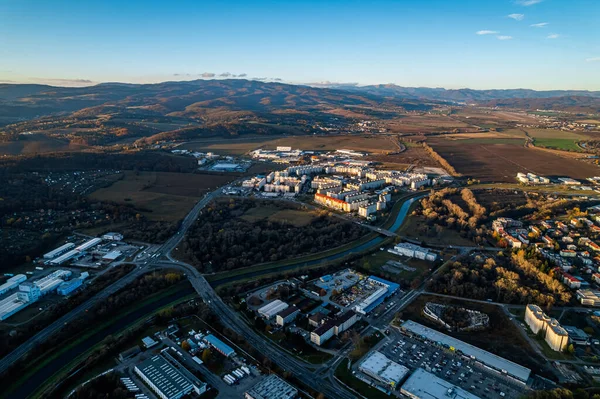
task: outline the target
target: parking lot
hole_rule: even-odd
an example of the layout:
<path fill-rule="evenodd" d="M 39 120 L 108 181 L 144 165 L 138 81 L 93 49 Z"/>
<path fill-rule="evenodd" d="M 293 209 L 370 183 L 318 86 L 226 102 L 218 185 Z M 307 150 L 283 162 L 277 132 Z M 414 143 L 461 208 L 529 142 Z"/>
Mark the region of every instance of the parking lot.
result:
<path fill-rule="evenodd" d="M 426 342 L 392 331 L 391 335 L 381 342 L 375 349 L 383 353 L 390 359 L 411 369 L 421 368 L 463 389 L 483 398 L 517 399 L 523 396 L 524 386 L 520 386 L 516 383 L 501 375 L 483 368 L 467 357 L 455 354 L 430 342 Z"/>

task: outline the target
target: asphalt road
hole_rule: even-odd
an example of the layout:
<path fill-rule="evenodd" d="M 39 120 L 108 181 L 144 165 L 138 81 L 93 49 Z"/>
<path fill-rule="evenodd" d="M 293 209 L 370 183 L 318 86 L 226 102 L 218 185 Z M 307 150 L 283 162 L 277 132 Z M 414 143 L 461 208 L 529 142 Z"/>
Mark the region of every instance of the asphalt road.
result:
<path fill-rule="evenodd" d="M 147 261 L 138 263 L 134 262 L 138 267 L 128 274 L 54 322 L 5 357 L 0 362 L 0 374 L 4 373 L 10 366 L 19 360 L 35 347 L 99 302 L 123 288 L 138 277 L 154 269 L 176 268 L 185 271 L 187 277 L 198 294 L 220 318 L 223 324 L 243 337 L 248 343 L 267 357 L 284 370 L 292 373 L 304 384 L 321 392 L 329 398 L 350 399 L 356 397 L 344 390 L 336 383 L 332 383 L 329 379 L 315 373 L 314 366 L 304 362 L 286 353 L 259 335 L 250 327 L 229 307 L 225 304 L 202 275 L 192 266 L 172 258 L 170 253 L 180 242 L 199 214 L 202 208 L 222 192 L 221 187 L 206 196 L 196 204 L 183 221 L 176 234 L 169 239 L 155 252 L 156 256 Z M 168 260 L 161 259 L 164 255 Z"/>

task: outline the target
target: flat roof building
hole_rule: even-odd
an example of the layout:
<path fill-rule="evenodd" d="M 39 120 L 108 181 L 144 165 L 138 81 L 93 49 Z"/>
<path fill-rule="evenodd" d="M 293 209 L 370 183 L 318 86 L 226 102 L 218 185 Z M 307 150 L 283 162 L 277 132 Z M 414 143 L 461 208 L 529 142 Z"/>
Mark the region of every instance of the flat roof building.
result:
<path fill-rule="evenodd" d="M 452 399 L 479 399 L 480 397 L 470 393 L 418 367 L 401 387 L 401 393 L 413 399 L 451 398 Z"/>
<path fill-rule="evenodd" d="M 135 366 L 135 373 L 162 399 L 178 399 L 191 392 L 196 388 L 187 378 L 163 357 L 160 355 L 156 355 Z"/>
<path fill-rule="evenodd" d="M 0 286 L 0 295 L 3 295 L 13 289 L 17 288 L 19 284 L 27 280 L 27 276 L 23 274 L 17 274 L 17 275 L 10 277 L 6 282 L 1 285 Z"/>
<path fill-rule="evenodd" d="M 252 387 L 251 389 L 244 394 L 245 399 L 292 399 L 296 398 L 298 394 L 298 390 L 276 375 L 275 374 L 271 374 Z"/>
<path fill-rule="evenodd" d="M 260 315 L 266 319 L 270 319 L 280 312 L 287 308 L 288 304 L 278 299 L 277 299 L 260 308 L 257 311 Z"/>
<path fill-rule="evenodd" d="M 409 372 L 409 369 L 389 359 L 383 354 L 377 351 L 370 354 L 359 366 L 359 370 L 369 376 L 379 381 L 393 389 L 400 383 Z"/>
<path fill-rule="evenodd" d="M 43 255 L 44 260 L 45 259 L 53 259 L 62 254 L 74 248 L 75 244 L 69 242 Z"/>
<path fill-rule="evenodd" d="M 402 323 L 402 328 L 415 334 L 427 339 L 455 350 L 461 351 L 462 353 L 475 359 L 489 368 L 503 374 L 511 377 L 525 385 L 528 380 L 532 370 L 489 352 L 457 339 L 427 327 L 410 320 Z"/>
<path fill-rule="evenodd" d="M 229 357 L 235 354 L 235 350 L 215 336 L 210 334 L 203 338 L 203 340 L 222 354 L 227 357 Z"/>

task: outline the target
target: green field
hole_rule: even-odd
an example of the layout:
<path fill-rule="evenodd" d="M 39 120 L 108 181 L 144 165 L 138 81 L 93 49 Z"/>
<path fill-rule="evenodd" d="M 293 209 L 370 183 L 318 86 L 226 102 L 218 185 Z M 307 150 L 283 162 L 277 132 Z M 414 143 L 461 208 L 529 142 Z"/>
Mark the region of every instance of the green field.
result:
<path fill-rule="evenodd" d="M 539 147 L 543 147 L 548 148 L 560 150 L 579 152 L 581 149 L 576 143 L 576 141 L 571 139 L 555 138 L 535 138 L 534 144 Z"/>

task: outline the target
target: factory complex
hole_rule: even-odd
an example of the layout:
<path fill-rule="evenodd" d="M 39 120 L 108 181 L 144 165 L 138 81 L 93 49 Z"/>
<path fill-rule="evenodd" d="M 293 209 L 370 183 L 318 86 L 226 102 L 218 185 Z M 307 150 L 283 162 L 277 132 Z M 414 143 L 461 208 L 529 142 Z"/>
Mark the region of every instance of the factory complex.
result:
<path fill-rule="evenodd" d="M 152 390 L 160 399 L 178 399 L 194 391 L 199 395 L 206 391 L 206 384 L 199 386 L 193 383 L 181 372 L 161 355 L 156 355 L 135 366 L 135 372 Z"/>
<path fill-rule="evenodd" d="M 60 295 L 68 295 L 80 287 L 88 276 L 87 272 L 82 273 L 78 278 L 67 281 L 71 276 L 72 272 L 68 270 L 57 270 L 45 276 L 32 282 L 26 281 L 26 276 L 20 275 L 12 277 L 15 281 L 5 283 L 13 289 L 18 286 L 18 292 L 8 296 L 0 301 L 0 321 L 3 321 L 32 304 L 38 301 L 40 297 L 44 296 L 51 293 L 56 293 Z M 20 282 L 15 285 L 16 281 Z"/>

